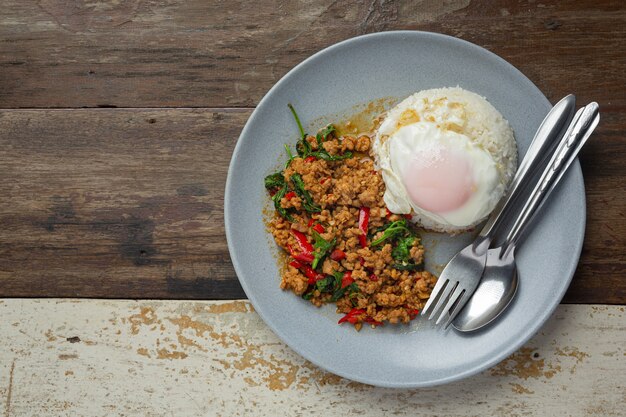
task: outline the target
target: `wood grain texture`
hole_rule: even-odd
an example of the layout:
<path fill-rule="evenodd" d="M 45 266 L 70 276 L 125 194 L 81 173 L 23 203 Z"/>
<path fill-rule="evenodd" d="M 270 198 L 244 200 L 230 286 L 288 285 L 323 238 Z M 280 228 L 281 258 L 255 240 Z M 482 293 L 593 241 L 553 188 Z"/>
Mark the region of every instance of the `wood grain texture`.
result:
<path fill-rule="evenodd" d="M 594 306 L 561 306 L 536 336 L 503 362 L 476 376 L 443 386 L 421 389 L 382 389 L 350 381 L 321 370 L 292 351 L 275 336 L 246 302 L 147 302 L 88 300 L 0 300 L 0 315 L 6 324 L 0 328 L 0 336 L 11 343 L 0 343 L 0 411 L 4 417 L 23 416 L 212 416 L 359 416 L 370 417 L 405 416 L 570 416 L 577 417 L 622 416 L 626 393 L 626 379 L 624 307 Z"/>
<path fill-rule="evenodd" d="M 0 203 L 0 260 L 0 296 L 54 296 L 151 298 L 156 297 L 187 298 L 242 298 L 243 292 L 236 280 L 226 246 L 223 219 L 223 193 L 227 170 L 234 143 L 250 111 L 174 110 L 137 111 L 102 109 L 98 110 L 4 111 L 0 113 L 0 192 L 4 197 Z"/>
<path fill-rule="evenodd" d="M 138 0 L 89 2 L 84 0 L 8 0 L 3 2 L 0 24 L 0 107 L 161 107 L 165 106 L 222 107 L 254 106 L 270 87 L 293 66 L 324 47 L 351 37 L 371 32 L 404 29 L 440 32 L 468 40 L 499 54 L 521 70 L 553 101 L 574 91 L 582 102 L 597 100 L 603 108 L 625 108 L 626 60 L 626 9 L 621 0 L 540 2 L 530 1 L 446 1 L 322 0 L 313 2 L 276 0 L 258 1 L 253 5 L 243 0 L 223 2 L 199 0 Z"/>
<path fill-rule="evenodd" d="M 223 222 L 223 193 L 229 160 L 237 137 L 251 111 L 247 110 L 181 109 L 85 109 L 81 110 L 0 110 L 0 203 L 0 297 L 64 297 L 225 299 L 245 296 L 237 280 L 227 251 Z M 607 112 L 589 144 L 582 152 L 582 164 L 586 182 L 588 211 L 586 237 L 580 265 L 564 302 L 580 303 L 626 303 L 626 195 L 623 191 L 626 183 L 626 145 L 622 112 Z"/>
<path fill-rule="evenodd" d="M 218 2 L 161 0 L 123 1 L 6 0 L 0 18 L 0 108 L 34 107 L 39 108 L 209 106 L 197 109 L 8 110 L 0 112 L 0 222 L 0 296 L 200 298 L 235 298 L 244 296 L 234 274 L 225 245 L 222 208 L 226 169 L 238 133 L 260 97 L 286 72 L 303 59 L 326 46 L 356 35 L 383 30 L 414 29 L 442 32 L 483 45 L 517 66 L 553 100 L 573 90 L 581 102 L 599 101 L 603 114 L 599 130 L 581 156 L 587 191 L 588 211 L 587 235 L 580 264 L 565 302 L 626 303 L 626 166 L 626 99 L 623 88 L 626 83 L 626 10 L 620 1 L 525 2 L 501 1 L 336 1 L 300 2 L 279 0 L 256 2 L 253 8 L 245 1 Z"/>

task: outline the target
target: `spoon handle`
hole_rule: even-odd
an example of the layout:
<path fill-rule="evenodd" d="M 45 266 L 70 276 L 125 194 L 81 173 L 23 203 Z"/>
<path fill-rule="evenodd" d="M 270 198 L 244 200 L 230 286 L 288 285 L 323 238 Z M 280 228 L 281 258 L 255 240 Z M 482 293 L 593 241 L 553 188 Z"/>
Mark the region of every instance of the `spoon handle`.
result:
<path fill-rule="evenodd" d="M 599 122 L 599 107 L 597 103 L 593 102 L 578 111 L 564 136 L 554 153 L 527 201 L 524 205 L 506 239 L 501 254 L 505 254 L 510 248 L 515 246 L 524 229 L 530 222 L 559 182 Z"/>
<path fill-rule="evenodd" d="M 538 129 L 530 146 L 513 180 L 506 196 L 496 207 L 480 233 L 479 238 L 481 242 L 486 241 L 491 242 L 491 238 L 496 234 L 504 219 L 510 211 L 519 195 L 526 188 L 545 157 L 563 135 L 572 119 L 575 108 L 575 95 L 569 94 L 558 102 L 549 112 Z M 478 245 L 486 251 L 489 245 L 480 244 Z"/>

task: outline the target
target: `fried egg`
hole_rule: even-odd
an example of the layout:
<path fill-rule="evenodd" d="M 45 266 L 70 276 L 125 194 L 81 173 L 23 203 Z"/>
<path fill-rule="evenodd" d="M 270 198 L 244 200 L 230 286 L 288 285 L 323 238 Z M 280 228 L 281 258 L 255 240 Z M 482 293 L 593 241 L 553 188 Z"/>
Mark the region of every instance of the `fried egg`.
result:
<path fill-rule="evenodd" d="M 422 91 L 407 98 L 387 113 L 376 133 L 372 151 L 386 185 L 384 200 L 390 212 L 401 214 L 413 213 L 413 221 L 428 229 L 454 233 L 468 230 L 486 218 L 504 195 L 514 174 L 517 162 L 517 151 L 512 129 L 500 113 L 485 99 L 476 94 L 457 87 Z"/>

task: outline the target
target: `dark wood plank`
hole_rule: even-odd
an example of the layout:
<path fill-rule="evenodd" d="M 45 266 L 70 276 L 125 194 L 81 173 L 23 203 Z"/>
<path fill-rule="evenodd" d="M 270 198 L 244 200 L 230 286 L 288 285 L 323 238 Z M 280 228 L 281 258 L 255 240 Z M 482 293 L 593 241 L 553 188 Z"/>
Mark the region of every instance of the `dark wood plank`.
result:
<path fill-rule="evenodd" d="M 223 193 L 227 169 L 234 144 L 250 111 L 174 110 L 137 111 L 102 109 L 98 110 L 4 111 L 0 113 L 0 196 L 0 222 L 3 226 L 0 232 L 0 296 L 29 296 L 153 298 L 237 298 L 245 296 L 234 274 L 225 242 L 223 219 Z"/>
<path fill-rule="evenodd" d="M 604 301 L 619 304 L 626 304 L 626 135 L 626 112 L 602 112 L 600 125 L 579 156 L 585 181 L 587 212 L 586 234 L 580 261 L 574 280 L 565 297 L 565 302 L 576 303 L 600 303 Z"/>
<path fill-rule="evenodd" d="M 93 107 L 104 106 L 133 107 L 232 107 L 253 106 L 278 79 L 300 61 L 326 46 L 351 37 L 370 32 L 403 29 L 435 31 L 463 38 L 494 51 L 519 68 L 553 100 L 574 91 L 582 102 L 596 100 L 604 107 L 626 107 L 623 87 L 626 83 L 626 9 L 621 1 L 562 1 L 558 2 L 462 0 L 444 2 L 323 0 L 314 2 L 233 0 L 225 2 L 199 0 L 105 1 L 96 6 L 93 2 L 57 0 L 8 0 L 3 2 L 0 22 L 0 107 Z"/>
<path fill-rule="evenodd" d="M 83 110 L 0 110 L 0 227 L 0 297 L 200 298 L 211 299 L 244 297 L 229 260 L 223 229 L 223 191 L 229 160 L 238 134 L 249 114 L 249 110 L 180 109 L 87 109 Z M 580 265 L 565 301 L 581 303 L 626 303 L 626 164 L 625 114 L 621 112 L 604 112 L 601 124 L 581 158 L 586 181 L 588 208 L 587 234 Z"/>

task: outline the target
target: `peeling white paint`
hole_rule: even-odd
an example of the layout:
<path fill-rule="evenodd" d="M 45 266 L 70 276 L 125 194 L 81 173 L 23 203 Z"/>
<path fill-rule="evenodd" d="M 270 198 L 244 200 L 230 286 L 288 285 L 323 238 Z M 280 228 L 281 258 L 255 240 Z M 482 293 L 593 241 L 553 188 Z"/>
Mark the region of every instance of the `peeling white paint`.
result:
<path fill-rule="evenodd" d="M 352 382 L 322 371 L 300 357 L 279 341 L 245 301 L 211 302 L 166 301 L 42 300 L 7 299 L 0 302 L 2 341 L 0 345 L 0 412 L 3 417 L 51 415 L 60 416 L 107 415 L 176 416 L 249 416 L 302 415 L 418 416 L 423 415 L 580 415 L 621 415 L 626 394 L 624 306 L 560 306 L 555 315 L 536 337 L 504 362 L 478 376 L 442 387 L 414 390 L 380 389 Z"/>

